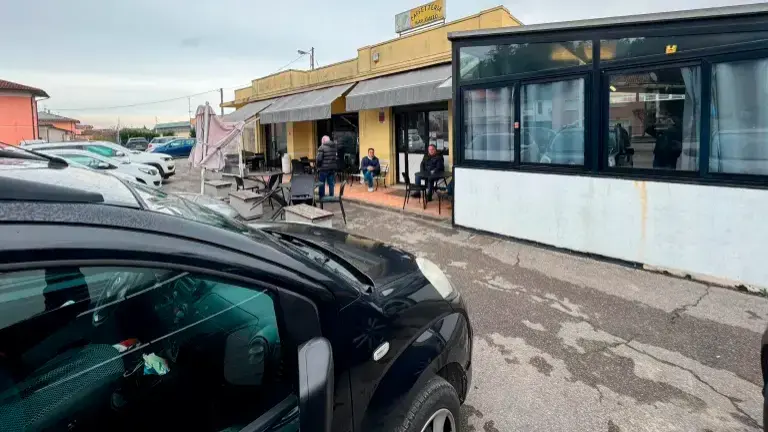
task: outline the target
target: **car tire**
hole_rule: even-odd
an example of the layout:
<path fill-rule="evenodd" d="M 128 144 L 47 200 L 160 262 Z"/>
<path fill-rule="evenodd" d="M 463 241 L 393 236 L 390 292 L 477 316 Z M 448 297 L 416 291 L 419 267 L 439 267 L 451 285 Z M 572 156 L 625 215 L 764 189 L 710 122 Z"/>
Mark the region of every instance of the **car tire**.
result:
<path fill-rule="evenodd" d="M 455 388 L 442 377 L 434 376 L 424 386 L 412 389 L 410 393 L 394 403 L 392 407 L 384 414 L 377 417 L 379 421 L 374 430 L 378 432 L 416 432 L 433 431 L 428 427 L 430 423 L 444 419 L 444 427 L 441 432 L 457 432 L 460 407 L 460 400 Z"/>

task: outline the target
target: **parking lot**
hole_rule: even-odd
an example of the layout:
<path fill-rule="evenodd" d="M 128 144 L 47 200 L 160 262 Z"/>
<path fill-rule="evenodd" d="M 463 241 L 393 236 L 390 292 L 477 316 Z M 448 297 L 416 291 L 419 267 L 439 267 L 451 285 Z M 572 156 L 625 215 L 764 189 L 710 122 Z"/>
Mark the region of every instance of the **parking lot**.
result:
<path fill-rule="evenodd" d="M 437 262 L 448 274 L 467 301 L 475 331 L 472 388 L 463 410 L 462 422 L 468 431 L 758 431 L 762 425 L 762 403 L 759 361 L 760 337 L 768 321 L 768 300 L 735 291 L 454 228 L 450 224 L 349 203 L 347 210 L 348 223 L 345 227 L 338 216 L 333 226 L 384 241 Z M 200 190 L 196 175 L 187 171 L 185 160 L 178 162 L 180 172 L 163 187 L 170 190 Z M 337 206 L 326 207 L 338 214 Z"/>

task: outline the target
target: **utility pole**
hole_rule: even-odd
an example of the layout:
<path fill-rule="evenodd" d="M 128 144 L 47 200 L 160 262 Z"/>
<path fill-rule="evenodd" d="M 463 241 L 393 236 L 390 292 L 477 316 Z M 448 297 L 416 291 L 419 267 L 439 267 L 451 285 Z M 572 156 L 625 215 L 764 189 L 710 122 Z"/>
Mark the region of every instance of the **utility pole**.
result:
<path fill-rule="evenodd" d="M 220 88 L 220 102 L 221 100 L 220 106 L 221 114 L 223 117 L 224 113 L 224 107 L 222 106 L 224 101 L 223 100 L 223 88 Z"/>
<path fill-rule="evenodd" d="M 310 52 L 310 70 L 314 70 L 314 64 L 315 66 L 314 58 L 314 54 L 315 50 L 314 47 L 311 47 Z"/>
<path fill-rule="evenodd" d="M 191 114 L 191 99 L 192 98 L 188 97 L 188 107 L 189 119 L 192 119 Z"/>

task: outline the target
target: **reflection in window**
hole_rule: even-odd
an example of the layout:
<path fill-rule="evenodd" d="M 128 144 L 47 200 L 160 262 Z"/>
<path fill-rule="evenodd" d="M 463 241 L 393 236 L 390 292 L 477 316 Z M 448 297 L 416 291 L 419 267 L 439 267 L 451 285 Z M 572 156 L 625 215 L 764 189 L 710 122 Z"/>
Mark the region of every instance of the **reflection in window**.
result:
<path fill-rule="evenodd" d="M 600 61 L 606 61 L 654 55 L 672 55 L 681 52 L 739 44 L 756 43 L 768 41 L 768 32 L 744 32 L 740 33 L 728 33 L 697 35 L 667 36 L 661 37 L 640 37 L 609 40 L 600 40 Z"/>
<path fill-rule="evenodd" d="M 699 67 L 659 69 L 655 71 L 611 76 L 607 91 L 609 95 L 609 122 L 607 146 L 607 163 L 609 167 L 626 167 L 690 171 L 698 170 L 699 131 L 701 96 L 701 76 Z"/>
<path fill-rule="evenodd" d="M 712 78 L 711 135 L 710 172 L 767 175 L 768 171 L 768 58 L 754 61 L 743 61 L 713 65 Z"/>
<path fill-rule="evenodd" d="M 584 165 L 584 122 L 585 118 L 584 87 L 584 79 L 571 80 L 527 85 L 522 86 L 521 105 L 521 162 L 574 165 Z"/>
<path fill-rule="evenodd" d="M 436 149 L 444 155 L 449 155 L 449 130 L 448 113 L 447 109 L 442 111 L 432 111 L 428 113 L 429 135 L 429 145 L 435 145 Z"/>
<path fill-rule="evenodd" d="M 465 91 L 463 104 L 464 140 L 464 159 L 471 160 L 503 161 L 508 162 L 514 161 L 514 89 L 510 87 L 478 89 Z"/>
<path fill-rule="evenodd" d="M 591 64 L 592 60 L 592 41 L 569 41 L 567 42 L 517 44 L 465 47 L 460 49 L 460 76 L 462 80 L 467 80 L 513 74 L 582 65 Z"/>

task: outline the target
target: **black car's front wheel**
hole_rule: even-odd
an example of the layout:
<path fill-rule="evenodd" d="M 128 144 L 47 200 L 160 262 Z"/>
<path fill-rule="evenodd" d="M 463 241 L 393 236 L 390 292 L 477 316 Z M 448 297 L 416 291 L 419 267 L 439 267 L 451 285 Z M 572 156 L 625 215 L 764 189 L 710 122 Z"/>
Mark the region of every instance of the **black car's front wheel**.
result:
<path fill-rule="evenodd" d="M 410 393 L 397 402 L 387 414 L 380 419 L 384 422 L 377 431 L 385 432 L 457 432 L 460 404 L 459 398 L 455 388 L 443 378 L 436 376 L 429 380 L 423 387 L 412 389 Z"/>

